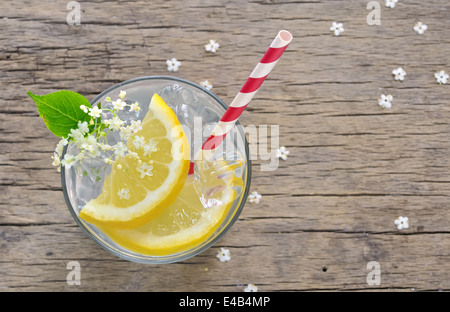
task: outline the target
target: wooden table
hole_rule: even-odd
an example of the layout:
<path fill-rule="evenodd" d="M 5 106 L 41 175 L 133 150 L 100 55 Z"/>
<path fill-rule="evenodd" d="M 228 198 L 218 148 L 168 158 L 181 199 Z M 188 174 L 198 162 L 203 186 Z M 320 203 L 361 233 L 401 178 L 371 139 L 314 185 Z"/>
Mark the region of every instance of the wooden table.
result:
<path fill-rule="evenodd" d="M 413 291 L 450 289 L 450 158 L 450 87 L 436 83 L 434 73 L 439 70 L 450 72 L 450 37 L 446 24 L 450 17 L 450 6 L 447 0 L 401 1 L 391 10 L 381 0 L 381 25 L 367 25 L 367 1 L 222 0 L 148 1 L 81 1 L 81 25 L 67 25 L 67 1 L 23 1 L 0 2 L 0 63 L 0 291 L 242 291 L 248 283 L 254 283 L 260 291 L 305 291 L 374 290 Z M 108 253 L 87 237 L 71 217 L 64 201 L 59 174 L 51 164 L 51 156 L 58 139 L 47 130 L 26 90 L 41 94 L 64 89 L 76 91 L 91 99 L 107 87 L 130 78 L 149 75 L 173 75 L 195 82 L 207 79 L 214 85 L 212 91 L 227 103 L 231 101 L 280 28 L 290 30 L 294 36 L 293 41 L 240 120 L 243 125 L 280 125 L 279 143 L 291 152 L 275 172 L 260 171 L 263 160 L 254 160 L 251 190 L 263 194 L 260 204 L 247 204 L 235 225 L 215 246 L 195 257 L 179 263 L 166 265 L 146 265 L 127 262 Z M 81 267 L 81 285 L 67 285 L 69 261 L 78 261 Z M 381 285 L 369 285 L 366 278 L 372 270 L 366 266 L 371 260 L 380 263 Z M 173 56 L 183 63 L 177 73 L 167 72 L 165 61 Z M 382 109 L 377 103 L 381 94 L 393 94 L 392 109 Z M 231 250 L 231 261 L 222 263 L 215 257 L 221 246 Z M 393 222 L 400 216 L 409 216 L 409 229 L 398 230 Z M 221 46 L 216 54 L 207 53 L 203 46 L 214 38 Z M 329 29 L 333 21 L 342 22 L 345 30 L 338 38 Z M 391 71 L 403 67 L 407 73 L 405 81 L 395 81 Z M 422 36 L 412 30 L 418 20 L 429 26 Z"/>

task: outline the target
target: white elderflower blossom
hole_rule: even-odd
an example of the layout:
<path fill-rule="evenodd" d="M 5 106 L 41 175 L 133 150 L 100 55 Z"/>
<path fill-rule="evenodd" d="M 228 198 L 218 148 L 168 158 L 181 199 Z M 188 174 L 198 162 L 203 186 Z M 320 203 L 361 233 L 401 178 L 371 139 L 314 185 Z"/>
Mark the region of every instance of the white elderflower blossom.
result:
<path fill-rule="evenodd" d="M 127 104 L 126 103 L 126 102 L 119 98 L 119 99 L 115 100 L 117 101 L 111 102 L 113 103 L 113 107 L 115 110 L 119 110 L 119 111 L 124 109 Z"/>
<path fill-rule="evenodd" d="M 88 113 L 88 107 L 87 107 L 84 105 L 80 105 L 80 108 L 83 112 Z"/>
<path fill-rule="evenodd" d="M 397 0 L 385 0 L 385 3 L 386 7 L 394 8 L 396 4 L 399 1 Z"/>
<path fill-rule="evenodd" d="M 68 140 L 66 138 L 62 138 L 57 144 L 55 148 L 53 156 L 51 156 L 52 161 L 53 159 L 52 165 L 56 167 L 57 167 L 57 171 L 60 172 L 61 170 L 61 157 L 63 152 L 64 146 L 66 146 L 68 144 Z"/>
<path fill-rule="evenodd" d="M 172 59 L 166 61 L 167 66 L 167 70 L 170 71 L 177 72 L 181 64 L 176 58 L 172 58 Z"/>
<path fill-rule="evenodd" d="M 95 118 L 99 118 L 101 115 L 102 110 L 100 109 L 96 106 L 92 108 L 87 109 L 89 110 L 88 116 L 89 115 Z"/>
<path fill-rule="evenodd" d="M 113 157 L 108 157 L 110 158 L 105 158 L 104 161 L 106 164 L 110 164 L 111 165 L 115 163 L 113 159 L 111 158 Z"/>
<path fill-rule="evenodd" d="M 132 138 L 134 146 L 138 148 L 145 148 L 145 153 L 150 153 L 156 150 L 156 145 L 154 142 L 146 146 L 144 137 L 132 136 L 143 129 L 141 120 L 132 120 L 128 126 L 117 114 L 118 111 L 122 111 L 125 107 L 130 107 L 130 111 L 138 112 L 140 109 L 139 103 L 135 102 L 129 105 L 124 100 L 127 94 L 125 90 L 121 90 L 117 99 L 113 101 L 109 96 L 104 99 L 109 104 L 107 108 L 103 108 L 99 105 L 92 108 L 80 104 L 80 109 L 92 117 L 91 120 L 79 121 L 76 128 L 71 129 L 66 139 L 61 140 L 58 144 L 52 157 L 52 164 L 60 169 L 63 166 L 70 168 L 87 157 L 94 158 L 102 156 L 104 162 L 111 165 L 116 163 L 115 158 L 120 158 L 128 155 L 137 159 L 138 164 L 142 166 L 139 168 L 142 177 L 151 176 L 153 167 L 147 163 L 143 163 L 136 152 L 128 150 L 127 141 Z M 108 145 L 106 140 L 107 134 L 111 131 L 117 131 L 121 140 L 113 145 Z M 78 148 L 73 155 L 67 153 L 62 160 L 61 158 L 64 146 L 68 144 L 69 140 Z M 107 115 L 112 116 L 108 119 L 102 120 L 99 122 L 94 118 L 99 118 L 104 110 L 108 112 Z M 107 151 L 113 151 L 106 154 L 102 155 L 102 153 Z M 116 168 L 121 169 L 120 162 Z"/>
<path fill-rule="evenodd" d="M 400 67 L 395 69 L 392 72 L 392 73 L 394 76 L 395 80 L 405 81 L 404 80 L 404 79 L 406 75 L 406 73 L 403 68 Z"/>
<path fill-rule="evenodd" d="M 229 250 L 222 247 L 219 251 L 216 256 L 220 261 L 221 262 L 225 262 L 230 260 L 231 259 L 230 252 Z"/>
<path fill-rule="evenodd" d="M 55 149 L 55 153 L 56 153 L 60 156 L 61 156 L 63 151 L 64 145 L 65 147 L 68 143 L 68 139 L 64 138 L 60 140 L 57 145 Z"/>
<path fill-rule="evenodd" d="M 84 122 L 78 122 L 78 129 L 82 132 L 80 133 L 85 134 L 89 132 L 89 129 L 88 124 L 85 120 Z"/>
<path fill-rule="evenodd" d="M 343 32 L 344 32 L 343 24 L 341 23 L 333 22 L 331 28 L 330 26 L 330 31 L 334 32 L 335 37 L 336 36 L 338 36 Z"/>
<path fill-rule="evenodd" d="M 140 107 L 138 102 L 134 102 L 136 103 L 132 103 L 130 106 L 130 111 L 132 111 L 136 112 L 140 111 Z"/>
<path fill-rule="evenodd" d="M 93 154 L 96 154 L 96 152 L 98 149 L 98 145 L 97 138 L 93 135 L 89 135 L 83 139 L 80 145 L 81 148 Z"/>
<path fill-rule="evenodd" d="M 111 145 L 103 143 L 99 143 L 99 141 L 97 144 L 99 148 L 100 148 L 105 151 L 111 150 L 114 148 Z"/>
<path fill-rule="evenodd" d="M 200 82 L 200 85 L 205 88 L 209 90 L 211 90 L 213 87 L 209 82 L 208 80 L 203 80 L 205 81 Z"/>
<path fill-rule="evenodd" d="M 205 45 L 205 50 L 212 53 L 216 53 L 219 47 L 220 47 L 219 43 L 218 43 L 214 40 L 210 40 L 208 44 Z"/>
<path fill-rule="evenodd" d="M 129 193 L 129 189 L 125 188 L 123 188 L 119 190 L 117 194 L 118 195 L 120 199 L 129 199 L 130 197 Z"/>
<path fill-rule="evenodd" d="M 382 94 L 378 101 L 378 104 L 383 108 L 391 108 L 392 106 L 393 96 L 391 94 L 387 95 Z"/>
<path fill-rule="evenodd" d="M 409 228 L 408 217 L 403 217 L 401 216 L 393 222 L 397 226 L 398 230 L 406 229 Z"/>
<path fill-rule="evenodd" d="M 72 129 L 70 130 L 70 134 L 68 136 L 72 138 L 72 139 L 75 143 L 82 142 L 84 138 L 84 133 L 78 128 L 76 129 Z"/>
<path fill-rule="evenodd" d="M 256 292 L 258 291 L 258 287 L 256 285 L 252 284 L 248 284 L 246 288 L 244 288 L 244 292 Z"/>
<path fill-rule="evenodd" d="M 60 172 L 61 168 L 60 170 L 61 163 L 60 156 L 57 154 L 55 152 L 53 156 L 51 156 L 51 159 L 53 159 L 52 165 L 56 167 L 58 167 L 58 172 Z"/>
<path fill-rule="evenodd" d="M 417 22 L 414 27 L 414 30 L 420 35 L 424 34 L 424 33 L 427 29 L 428 28 L 427 25 L 426 25 L 421 22 Z"/>
<path fill-rule="evenodd" d="M 128 150 L 126 145 L 122 142 L 118 142 L 114 147 L 114 153 L 118 156 L 123 157 Z"/>
<path fill-rule="evenodd" d="M 435 73 L 434 76 L 439 84 L 447 84 L 449 76 L 444 70 L 442 70 L 440 71 Z"/>
<path fill-rule="evenodd" d="M 114 117 L 108 121 L 107 122 L 107 123 L 111 129 L 117 131 L 121 130 L 121 128 L 124 124 L 124 122 L 118 117 L 116 116 Z"/>
<path fill-rule="evenodd" d="M 120 137 L 122 140 L 126 140 L 130 138 L 134 133 L 133 129 L 129 126 L 126 126 L 121 128 L 119 133 Z"/>
<path fill-rule="evenodd" d="M 284 160 L 287 160 L 287 158 L 290 152 L 284 147 L 286 146 L 282 146 L 278 149 L 277 149 L 276 153 L 276 157 L 280 158 Z"/>
<path fill-rule="evenodd" d="M 75 156 L 74 155 L 66 154 L 65 153 L 63 161 L 62 159 L 61 162 L 61 166 L 62 164 L 65 168 L 69 169 L 71 168 L 73 164 L 75 159 L 74 160 Z"/>
<path fill-rule="evenodd" d="M 248 198 L 251 204 L 252 203 L 259 204 L 260 201 L 262 197 L 262 195 L 261 195 L 256 191 L 252 192 L 249 196 L 248 194 Z"/>
<path fill-rule="evenodd" d="M 142 162 L 142 164 L 136 168 L 139 173 L 141 174 L 140 177 L 143 178 L 147 176 L 153 176 L 153 175 L 152 171 L 153 167 L 151 164 L 154 162 L 150 161 L 150 164 L 145 162 Z"/>
<path fill-rule="evenodd" d="M 133 145 L 138 149 L 142 148 L 145 144 L 145 138 L 141 136 L 135 136 L 133 140 Z"/>
<path fill-rule="evenodd" d="M 142 122 L 139 120 L 135 121 L 137 120 L 132 120 L 131 123 L 131 125 L 129 126 L 131 130 L 135 133 L 140 132 L 138 131 L 142 130 Z"/>
<path fill-rule="evenodd" d="M 143 145 L 142 148 L 144 151 L 144 156 L 151 155 L 152 152 L 156 152 L 158 150 L 157 148 L 157 144 L 152 138 L 149 143 Z"/>

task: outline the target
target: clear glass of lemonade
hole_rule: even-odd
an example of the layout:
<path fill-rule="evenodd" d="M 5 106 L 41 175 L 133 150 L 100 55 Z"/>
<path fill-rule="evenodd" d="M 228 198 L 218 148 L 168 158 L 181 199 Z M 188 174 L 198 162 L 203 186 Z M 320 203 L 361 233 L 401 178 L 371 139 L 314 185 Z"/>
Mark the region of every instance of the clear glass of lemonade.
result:
<path fill-rule="evenodd" d="M 81 168 L 63 167 L 61 173 L 64 196 L 70 212 L 77 223 L 87 234 L 92 239 L 102 247 L 113 254 L 129 261 L 154 264 L 182 261 L 198 254 L 215 244 L 230 228 L 237 219 L 244 206 L 249 190 L 251 175 L 251 166 L 248 145 L 244 131 L 237 122 L 235 127 L 227 134 L 227 140 L 222 143 L 224 147 L 218 150 L 212 162 L 208 162 L 209 170 L 206 178 L 196 173 L 187 175 L 182 188 L 168 206 L 148 222 L 126 229 L 100 225 L 89 222 L 79 216 L 86 204 L 100 196 L 104 190 L 105 181 L 114 169 L 113 165 L 104 162 L 101 157 L 82 162 Z M 226 110 L 227 106 L 216 96 L 207 89 L 188 81 L 179 78 L 158 76 L 149 76 L 129 80 L 111 87 L 100 94 L 90 103 L 93 107 L 100 102 L 103 108 L 108 98 L 117 98 L 122 90 L 126 91 L 125 102 L 130 103 L 139 102 L 141 109 L 137 112 L 125 112 L 121 118 L 126 122 L 143 120 L 148 112 L 151 98 L 156 92 L 174 112 L 183 128 L 189 142 L 191 159 L 209 135 L 212 129 Z M 207 206 L 201 192 L 215 193 L 211 198 L 217 199 L 211 207 Z M 77 152 L 75 147 L 70 144 L 64 148 L 64 154 Z M 114 133 L 108 133 L 107 141 L 117 140 Z M 129 186 L 134 181 L 128 181 Z"/>

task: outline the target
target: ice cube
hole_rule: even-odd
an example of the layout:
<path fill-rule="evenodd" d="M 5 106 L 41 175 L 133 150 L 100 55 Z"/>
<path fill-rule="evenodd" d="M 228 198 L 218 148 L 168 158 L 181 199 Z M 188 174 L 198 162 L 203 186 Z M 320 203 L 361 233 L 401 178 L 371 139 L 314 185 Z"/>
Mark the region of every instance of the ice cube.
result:
<path fill-rule="evenodd" d="M 210 98 L 203 94 L 194 92 L 175 83 L 164 87 L 157 92 L 175 112 L 187 135 L 191 146 L 191 159 L 209 136 L 222 115 L 224 110 L 219 107 L 213 108 L 210 104 Z M 233 141 L 228 144 L 231 148 L 225 148 L 225 144 L 216 150 L 214 157 L 211 161 L 195 161 L 194 172 L 194 187 L 200 200 L 205 208 L 210 208 L 222 204 L 222 198 L 223 190 L 231 185 L 235 181 L 241 178 L 244 162 L 242 157 L 236 154 L 235 142 Z M 239 196 L 243 186 L 235 185 L 233 187 Z M 234 134 L 229 136 L 234 139 Z"/>
<path fill-rule="evenodd" d="M 222 191 L 229 187 L 234 188 L 238 197 L 242 191 L 242 185 L 235 182 L 241 177 L 243 168 L 242 169 L 243 161 L 230 161 L 222 159 L 213 161 L 199 160 L 195 161 L 194 168 L 194 187 L 204 208 L 210 208 L 222 204 Z"/>

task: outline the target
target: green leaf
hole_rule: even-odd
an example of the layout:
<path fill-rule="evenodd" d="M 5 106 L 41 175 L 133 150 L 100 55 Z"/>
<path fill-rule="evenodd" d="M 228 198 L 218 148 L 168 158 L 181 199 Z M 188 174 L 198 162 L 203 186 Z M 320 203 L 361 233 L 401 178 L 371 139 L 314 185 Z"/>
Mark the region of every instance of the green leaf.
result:
<path fill-rule="evenodd" d="M 85 105 L 86 107 L 91 108 L 89 101 L 81 95 L 72 91 L 63 90 L 45 95 L 36 95 L 29 91 L 27 93 L 35 102 L 40 116 L 44 121 L 48 129 L 55 135 L 61 138 L 66 138 L 70 132 L 71 129 L 77 129 L 79 120 L 82 122 L 87 121 L 89 124 L 91 117 L 80 108 L 81 105 Z"/>

